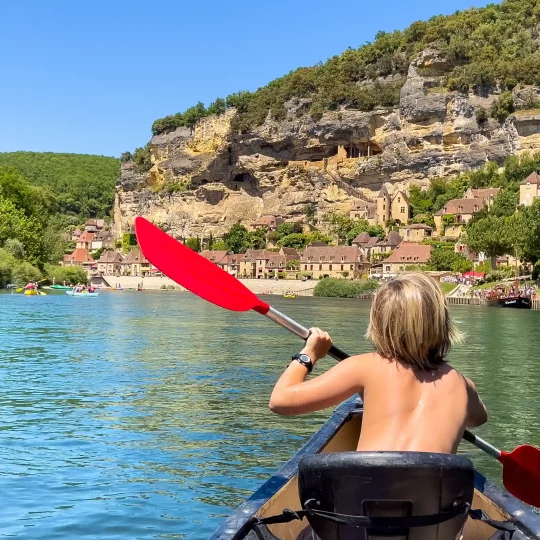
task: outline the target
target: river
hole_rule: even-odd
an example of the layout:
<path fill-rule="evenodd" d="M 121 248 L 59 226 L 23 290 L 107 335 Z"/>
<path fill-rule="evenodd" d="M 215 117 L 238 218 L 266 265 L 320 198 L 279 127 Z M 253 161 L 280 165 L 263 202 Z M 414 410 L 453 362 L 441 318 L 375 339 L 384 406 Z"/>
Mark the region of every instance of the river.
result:
<path fill-rule="evenodd" d="M 299 418 L 284 418 L 271 414 L 266 406 L 274 382 L 301 344 L 294 337 L 256 313 L 230 313 L 182 292 L 104 292 L 97 298 L 71 298 L 59 293 L 37 298 L 11 294 L 0 294 L 0 494 L 0 538 L 94 539 L 207 538 L 223 518 L 294 452 L 328 418 L 330 411 Z M 456 305 L 451 312 L 467 340 L 451 352 L 450 361 L 476 382 L 490 412 L 490 422 L 477 432 L 507 451 L 522 442 L 540 445 L 540 353 L 540 312 Z M 307 298 L 291 300 L 270 296 L 273 305 L 308 326 L 316 324 L 328 330 L 338 346 L 353 353 L 371 350 L 363 336 L 369 316 L 368 301 Z M 500 465 L 463 443 L 463 449 L 473 457 L 478 468 L 494 478 L 500 477 Z"/>

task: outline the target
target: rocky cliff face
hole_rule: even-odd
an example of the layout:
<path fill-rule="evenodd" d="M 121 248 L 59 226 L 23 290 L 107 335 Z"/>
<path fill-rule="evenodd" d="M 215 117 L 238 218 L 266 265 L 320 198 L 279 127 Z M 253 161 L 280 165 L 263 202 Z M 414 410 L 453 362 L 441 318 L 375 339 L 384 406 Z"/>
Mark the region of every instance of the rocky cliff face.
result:
<path fill-rule="evenodd" d="M 399 108 L 369 112 L 346 110 L 326 113 L 318 120 L 302 113 L 308 100 L 293 100 L 288 104 L 286 120 L 278 122 L 268 117 L 265 123 L 252 132 L 241 134 L 231 132 L 230 123 L 235 111 L 201 120 L 192 131 L 184 127 L 151 139 L 153 166 L 148 173 L 138 174 L 132 163 L 124 163 L 117 188 L 114 215 L 118 234 L 129 229 L 136 215 L 143 215 L 179 237 L 219 235 L 239 220 L 247 225 L 263 214 L 272 214 L 290 218 L 304 217 L 307 206 L 313 203 L 319 216 L 333 209 L 346 212 L 355 198 L 372 198 L 384 182 L 406 188 L 412 184 L 425 185 L 433 177 L 451 177 L 465 170 L 480 167 L 488 161 L 502 162 L 507 155 L 540 149 L 540 111 L 519 111 L 502 122 L 492 119 L 478 123 L 475 112 L 479 108 L 489 109 L 497 94 L 478 95 L 444 91 L 440 80 L 450 67 L 435 50 L 426 50 L 410 65 L 407 79 L 401 91 Z M 540 98 L 540 88 L 518 88 L 513 92 L 516 103 L 525 102 L 532 94 Z"/>

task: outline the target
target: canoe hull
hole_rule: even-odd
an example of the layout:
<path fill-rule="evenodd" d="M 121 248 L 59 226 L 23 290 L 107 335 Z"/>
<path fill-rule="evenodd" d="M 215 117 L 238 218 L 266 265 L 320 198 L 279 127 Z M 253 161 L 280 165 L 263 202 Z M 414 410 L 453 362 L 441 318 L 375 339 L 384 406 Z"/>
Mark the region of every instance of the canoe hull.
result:
<path fill-rule="evenodd" d="M 99 293 L 95 292 L 96 293 L 80 292 L 66 291 L 66 294 L 69 296 L 80 297 L 98 297 L 99 295 Z"/>
<path fill-rule="evenodd" d="M 508 297 L 506 298 L 502 298 L 497 300 L 497 306 L 500 307 L 519 309 L 531 309 L 532 305 L 530 298 L 514 297 Z"/>
<path fill-rule="evenodd" d="M 210 540 L 239 540 L 246 537 L 238 532 L 254 515 L 261 518 L 281 514 L 285 508 L 300 510 L 301 506 L 298 494 L 297 473 L 299 461 L 306 456 L 318 453 L 351 451 L 356 449 L 362 423 L 362 401 L 358 398 L 351 398 L 342 404 L 320 430 L 304 446 L 299 452 L 265 483 L 231 515 L 211 537 Z M 492 519 L 504 521 L 511 519 L 523 534 L 525 538 L 540 538 L 540 515 L 505 491 L 492 484 L 479 473 L 475 471 L 475 491 L 472 508 L 484 510 Z M 289 540 L 294 539 L 306 526 L 306 522 L 295 521 L 290 523 L 272 525 L 268 527 L 271 533 L 278 539 Z M 469 519 L 464 527 L 463 540 L 488 540 L 495 531 L 481 523 Z"/>
<path fill-rule="evenodd" d="M 51 289 L 62 290 L 71 290 L 72 288 L 72 287 L 60 285 L 51 285 L 50 287 Z"/>

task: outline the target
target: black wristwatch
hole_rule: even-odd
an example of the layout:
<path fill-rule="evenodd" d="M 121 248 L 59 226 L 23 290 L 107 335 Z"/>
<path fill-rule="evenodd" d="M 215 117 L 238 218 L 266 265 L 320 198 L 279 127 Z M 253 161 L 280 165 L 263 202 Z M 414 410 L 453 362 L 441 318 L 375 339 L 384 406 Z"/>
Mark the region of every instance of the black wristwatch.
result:
<path fill-rule="evenodd" d="M 308 369 L 308 373 L 312 373 L 311 372 L 313 368 L 313 363 L 311 359 L 307 354 L 301 353 L 297 353 L 292 356 L 292 360 L 296 360 L 297 361 Z"/>

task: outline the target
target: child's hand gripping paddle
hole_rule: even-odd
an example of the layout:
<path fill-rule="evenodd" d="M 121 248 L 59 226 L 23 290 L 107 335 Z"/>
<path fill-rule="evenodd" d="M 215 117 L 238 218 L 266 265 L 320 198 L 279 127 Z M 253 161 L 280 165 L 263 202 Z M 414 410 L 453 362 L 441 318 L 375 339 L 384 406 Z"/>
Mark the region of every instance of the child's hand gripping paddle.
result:
<path fill-rule="evenodd" d="M 308 329 L 276 310 L 260 299 L 237 279 L 219 267 L 174 239 L 143 218 L 139 216 L 134 222 L 139 245 L 145 257 L 157 268 L 174 281 L 200 297 L 223 308 L 235 311 L 248 311 L 252 309 L 264 315 L 305 340 L 309 335 Z M 540 506 L 540 449 L 529 445 L 522 445 L 509 453 L 499 451 L 488 443 L 466 430 L 464 438 L 500 461 L 503 466 L 503 482 L 506 489 L 516 497 L 533 506 Z M 350 356 L 333 345 L 328 354 L 337 360 L 345 360 Z"/>

